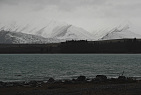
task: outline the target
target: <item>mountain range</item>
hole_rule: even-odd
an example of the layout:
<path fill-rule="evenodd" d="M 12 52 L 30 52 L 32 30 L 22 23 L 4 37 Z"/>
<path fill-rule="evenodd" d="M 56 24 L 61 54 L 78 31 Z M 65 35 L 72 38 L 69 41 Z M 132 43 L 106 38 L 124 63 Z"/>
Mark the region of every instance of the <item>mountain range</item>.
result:
<path fill-rule="evenodd" d="M 135 33 L 130 31 L 130 28 L 127 26 L 124 27 L 120 29 L 116 28 L 114 28 L 107 33 L 106 35 L 99 39 L 100 40 L 104 40 L 117 39 L 128 39 L 133 38 L 131 39 L 136 38 L 141 38 L 141 35 Z"/>
<path fill-rule="evenodd" d="M 41 36 L 34 35 L 23 33 L 18 32 L 14 32 L 6 31 L 2 30 L 1 32 L 0 30 L 0 43 L 5 44 L 38 44 L 53 43 L 58 43 L 64 41 L 62 40 L 61 40 L 53 38 L 45 38 Z"/>
<path fill-rule="evenodd" d="M 120 39 L 129 38 L 141 38 L 141 36 L 130 31 L 130 28 L 127 26 L 123 26 L 122 28 L 116 27 L 108 31 L 105 30 L 104 32 L 99 30 L 98 35 L 102 35 L 97 38 L 97 34 L 93 34 L 89 32 L 82 28 L 62 22 L 59 22 L 51 20 L 52 21 L 44 20 L 37 20 L 39 21 L 30 20 L 28 21 L 22 22 L 18 22 L 14 21 L 10 22 L 0 23 L 0 43 L 17 44 L 23 43 L 26 44 L 33 44 L 52 43 L 56 43 L 63 42 L 67 40 L 86 40 L 90 41 L 101 40 Z"/>

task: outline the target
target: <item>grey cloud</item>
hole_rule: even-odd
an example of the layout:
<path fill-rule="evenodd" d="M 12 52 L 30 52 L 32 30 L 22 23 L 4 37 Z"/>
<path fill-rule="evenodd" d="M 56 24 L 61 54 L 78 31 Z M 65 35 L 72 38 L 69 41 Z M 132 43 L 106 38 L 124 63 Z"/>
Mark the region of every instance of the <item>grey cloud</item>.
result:
<path fill-rule="evenodd" d="M 115 0 L 0 0 L 0 4 L 2 5 L 3 4 L 15 5 L 16 4 L 26 4 L 33 5 L 44 6 L 55 5 L 55 6 L 67 8 L 68 7 L 73 9 L 73 8 L 81 6 L 93 6 L 104 7 L 106 5 L 112 6 L 119 5 L 119 6 L 124 4 L 127 5 L 133 5 L 134 3 L 136 4 L 141 3 L 141 1 L 139 0 L 117 0 L 119 1 Z"/>
<path fill-rule="evenodd" d="M 11 5 L 20 5 L 24 7 L 25 6 L 31 9 L 33 9 L 33 11 L 38 11 L 42 10 L 51 6 L 55 6 L 59 11 L 66 11 L 64 12 L 76 11 L 77 8 L 81 10 L 86 7 L 90 7 L 93 11 L 94 14 L 99 14 L 100 17 L 116 17 L 129 16 L 141 16 L 140 12 L 141 6 L 141 0 L 110 0 L 0 0 L 0 5 L 6 5 L 4 4 Z"/>
<path fill-rule="evenodd" d="M 46 0 L 49 1 L 45 3 L 50 4 L 51 4 L 55 5 L 61 9 L 64 10 L 68 10 L 66 11 L 70 10 L 74 10 L 79 7 L 92 6 L 96 6 L 104 4 L 106 1 L 107 0 L 53 0 L 51 3 L 50 0 Z"/>
<path fill-rule="evenodd" d="M 30 7 L 30 5 L 34 5 L 38 7 L 37 8 L 41 9 L 47 7 L 45 6 L 49 6 L 53 5 L 56 6 L 62 10 L 72 10 L 80 6 L 95 6 L 104 4 L 106 1 L 107 0 L 0 0 L 0 4 L 2 5 L 3 4 L 14 5 L 19 4 L 23 5 L 24 4 L 28 4 Z"/>
<path fill-rule="evenodd" d="M 0 0 L 0 5 L 6 5 L 4 4 L 9 5 L 16 5 L 21 1 L 19 0 Z"/>
<path fill-rule="evenodd" d="M 124 18 L 129 17 L 127 18 L 134 17 L 140 17 L 141 15 L 140 11 L 141 7 L 141 1 L 137 0 L 131 1 L 132 0 L 128 0 L 128 3 L 127 0 L 123 0 L 123 2 L 119 3 L 113 3 L 113 6 L 110 7 L 109 5 L 109 9 L 106 10 L 106 9 L 102 12 L 104 12 L 108 15 L 106 16 L 119 17 L 126 17 Z M 109 16 L 108 14 L 109 12 Z"/>
<path fill-rule="evenodd" d="M 97 5 L 102 4 L 106 2 L 106 0 L 29 0 L 35 3 L 46 5 L 56 5 L 61 7 L 62 6 L 68 6 L 66 5 L 72 6 L 72 8 L 76 6 L 90 5 Z"/>

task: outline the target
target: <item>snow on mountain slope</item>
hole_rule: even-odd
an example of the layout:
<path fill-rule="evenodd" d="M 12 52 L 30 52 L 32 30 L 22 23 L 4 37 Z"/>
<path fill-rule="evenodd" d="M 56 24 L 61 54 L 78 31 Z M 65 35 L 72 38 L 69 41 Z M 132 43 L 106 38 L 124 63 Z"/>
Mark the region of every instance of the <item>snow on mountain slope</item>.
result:
<path fill-rule="evenodd" d="M 20 32 L 24 33 L 37 35 L 42 36 L 46 38 L 50 38 L 52 33 L 52 31 L 55 27 L 59 27 L 66 26 L 68 25 L 66 23 L 58 22 L 51 20 L 38 19 L 34 20 L 32 19 L 28 19 L 30 20 L 26 20 L 22 22 L 18 21 L 10 21 L 2 22 L 0 25 L 0 30 L 11 31 Z"/>
<path fill-rule="evenodd" d="M 59 22 L 51 20 L 46 20 L 42 19 L 32 20 L 31 18 L 31 20 L 20 22 L 13 21 L 9 22 L 1 23 L 0 26 L 0 30 L 11 31 L 19 32 L 24 33 L 35 35 L 41 36 L 45 38 L 54 38 L 66 40 L 87 40 L 85 39 L 89 40 L 93 40 L 95 38 L 90 33 L 85 30 L 81 28 L 70 25 L 63 22 Z"/>
<path fill-rule="evenodd" d="M 49 43 L 53 43 L 62 42 L 60 40 L 51 38 L 42 38 L 44 37 L 34 35 L 17 32 L 13 32 L 7 31 L 2 30 L 1 32 L 0 30 L 0 43 L 9 44 L 36 44 Z"/>
<path fill-rule="evenodd" d="M 67 25 L 69 26 L 58 28 L 60 27 L 56 27 L 53 31 L 53 33 L 52 37 L 55 38 L 59 39 L 72 40 L 94 40 L 94 36 L 87 31 L 81 28 L 73 26 L 74 25 Z"/>
<path fill-rule="evenodd" d="M 134 32 L 131 32 L 129 27 L 127 26 L 126 26 L 122 28 L 115 28 L 113 29 L 104 36 L 98 40 L 105 40 L 114 39 L 118 39 L 131 38 L 141 38 L 141 35 L 133 33 Z"/>

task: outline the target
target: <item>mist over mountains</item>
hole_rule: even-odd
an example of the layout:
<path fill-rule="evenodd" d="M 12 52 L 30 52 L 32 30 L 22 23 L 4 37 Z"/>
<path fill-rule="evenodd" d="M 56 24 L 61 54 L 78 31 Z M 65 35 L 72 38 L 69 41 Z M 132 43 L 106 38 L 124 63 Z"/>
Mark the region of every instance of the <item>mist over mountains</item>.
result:
<path fill-rule="evenodd" d="M 91 33 L 82 28 L 62 22 L 59 22 L 51 20 L 40 20 L 41 19 L 34 21 L 35 20 L 30 20 L 22 22 L 10 21 L 12 22 L 1 22 L 0 25 L 0 43 L 9 43 L 16 44 L 25 43 L 33 44 L 52 43 L 56 43 L 63 42 L 69 40 L 86 40 L 90 41 L 101 40 L 120 39 L 129 38 L 141 38 L 141 36 L 131 31 L 128 25 L 124 25 L 120 27 L 114 27 L 114 28 L 110 30 L 100 31 L 97 33 Z M 100 35 L 102 36 L 99 36 Z"/>

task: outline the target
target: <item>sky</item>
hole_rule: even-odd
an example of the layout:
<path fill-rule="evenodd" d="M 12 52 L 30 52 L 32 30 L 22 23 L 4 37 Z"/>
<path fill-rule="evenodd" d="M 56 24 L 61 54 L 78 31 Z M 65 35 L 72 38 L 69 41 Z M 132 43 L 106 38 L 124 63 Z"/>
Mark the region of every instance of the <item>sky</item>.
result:
<path fill-rule="evenodd" d="M 50 19 L 63 22 L 84 28 L 85 29 L 90 32 L 92 32 L 109 27 L 113 27 L 118 25 L 127 24 L 132 28 L 134 32 L 139 33 L 141 34 L 140 32 L 141 24 L 141 0 L 0 0 L 0 21 L 5 20 L 16 20 L 21 21 L 27 18 L 35 19 L 37 18 Z"/>

